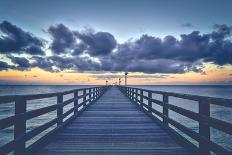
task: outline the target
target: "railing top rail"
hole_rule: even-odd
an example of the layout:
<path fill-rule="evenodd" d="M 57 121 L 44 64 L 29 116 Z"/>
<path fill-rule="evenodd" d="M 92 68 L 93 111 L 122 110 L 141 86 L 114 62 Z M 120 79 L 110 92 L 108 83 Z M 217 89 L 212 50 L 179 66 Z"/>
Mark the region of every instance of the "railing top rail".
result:
<path fill-rule="evenodd" d="M 232 99 L 228 99 L 222 98 L 212 97 L 197 95 L 186 94 L 182 93 L 178 93 L 162 91 L 158 91 L 145 89 L 133 87 L 127 87 L 130 88 L 141 90 L 147 92 L 151 92 L 157 94 L 170 96 L 180 98 L 196 101 L 202 101 L 211 104 L 220 105 L 218 106 L 232 107 Z"/>
<path fill-rule="evenodd" d="M 174 133 L 176 139 L 184 142 L 194 150 L 196 150 L 199 154 L 210 155 L 210 152 L 214 152 L 216 154 L 232 154 L 231 150 L 228 150 L 218 143 L 214 142 L 210 137 L 211 133 L 212 134 L 210 129 L 213 128 L 217 130 L 227 134 L 232 135 L 232 123 L 219 119 L 210 116 L 211 109 L 210 104 L 214 104 L 228 107 L 232 107 L 232 99 L 228 99 L 218 98 L 203 96 L 174 93 L 159 91 L 155 91 L 138 88 L 131 87 L 127 87 L 121 86 L 123 87 L 119 87 L 124 94 L 128 97 L 134 102 L 138 104 L 147 114 L 156 120 L 162 123 L 162 124 L 170 133 Z M 175 104 L 170 104 L 168 100 L 168 96 L 173 96 L 179 98 L 181 98 L 198 101 L 198 112 L 192 111 L 180 106 L 176 106 Z M 189 127 L 185 124 L 183 124 L 174 118 L 169 114 L 169 110 L 170 110 L 183 116 L 191 119 L 198 122 L 198 131 L 194 131 L 191 127 Z M 198 146 L 196 145 L 190 140 L 181 134 L 176 130 L 174 130 L 171 126 L 178 129 L 182 133 L 198 142 Z M 151 93 L 162 94 L 164 99 L 160 100 L 154 98 Z M 162 106 L 162 111 L 156 109 L 153 105 L 153 103 Z M 146 99 L 147 103 L 143 101 Z M 146 94 L 142 93 L 146 91 Z"/>
<path fill-rule="evenodd" d="M 81 91 L 86 89 L 90 89 L 103 87 L 105 86 L 100 86 L 98 87 L 90 87 L 75 89 L 70 90 L 66 91 L 52 93 L 48 93 L 34 94 L 16 95 L 10 95 L 0 96 L 0 104 L 4 103 L 13 102 L 18 99 L 31 100 L 36 99 L 40 99 L 45 98 L 54 97 L 58 95 L 66 95 L 72 93 L 76 91 Z"/>
<path fill-rule="evenodd" d="M 8 142 L 2 146 L 0 146 L 0 154 L 7 154 L 13 151 L 15 155 L 30 154 L 34 154 L 30 152 L 38 151 L 38 147 L 42 146 L 47 143 L 52 135 L 53 135 L 61 129 L 87 108 L 87 106 L 99 99 L 107 89 L 107 86 L 100 86 L 98 87 L 94 87 L 75 89 L 67 91 L 45 94 L 25 95 L 3 96 L 0 97 L 0 103 L 11 101 L 15 101 L 15 111 L 14 115 L 9 116 L 2 119 L 0 119 L 0 130 L 13 126 L 14 126 L 13 130 L 14 134 L 14 139 Z M 56 98 L 56 104 L 51 105 L 44 107 L 31 110 L 27 110 L 26 100 L 37 99 L 35 98 L 53 97 L 54 95 Z M 46 114 L 53 111 L 56 111 L 56 117 L 43 124 L 38 126 L 27 132 L 27 120 Z M 29 146 L 26 145 L 27 141 L 38 135 L 49 128 L 56 124 L 56 127 L 49 131 L 44 135 L 43 135 Z M 63 96 L 70 93 L 74 93 L 72 97 L 67 100 L 63 100 Z M 73 104 L 69 110 L 65 111 L 63 107 L 73 103 Z M 77 93 L 77 91 L 83 91 L 83 93 Z M 87 88 L 89 90 L 86 93 Z M 18 98 L 20 100 L 14 100 Z"/>

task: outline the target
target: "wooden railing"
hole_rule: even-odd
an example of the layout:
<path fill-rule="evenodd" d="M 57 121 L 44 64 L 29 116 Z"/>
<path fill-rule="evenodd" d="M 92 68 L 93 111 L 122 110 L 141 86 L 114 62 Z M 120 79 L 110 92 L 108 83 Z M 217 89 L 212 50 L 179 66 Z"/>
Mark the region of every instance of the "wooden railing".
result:
<path fill-rule="evenodd" d="M 0 155 L 4 155 L 12 152 L 16 155 L 31 154 L 37 150 L 53 136 L 55 133 L 66 125 L 71 121 L 80 113 L 91 103 L 95 101 L 105 92 L 107 88 L 105 85 L 101 87 L 96 87 L 77 89 L 63 92 L 55 93 L 44 94 L 26 95 L 2 96 L 0 96 L 0 104 L 12 102 L 16 103 L 15 104 L 15 115 L 5 118 L 0 120 L 0 130 L 13 126 L 14 126 L 14 140 L 11 141 L 0 147 Z M 26 133 L 26 121 L 53 111 L 57 111 L 57 115 L 56 118 Z M 40 99 L 50 98 L 55 96 L 57 99 L 57 103 L 46 107 L 30 111 L 26 110 L 27 105 L 27 101 L 31 100 Z M 52 130 L 35 142 L 26 148 L 26 142 L 37 135 L 44 131 L 50 127 L 57 124 L 57 126 Z M 64 106 L 71 104 L 71 103 L 75 103 L 73 107 L 64 113 L 63 110 Z M 63 101 L 63 95 L 73 94 L 73 98 Z M 64 118 L 72 114 L 73 115 L 64 121 Z"/>
<path fill-rule="evenodd" d="M 232 107 L 232 99 L 227 99 L 208 97 L 195 95 L 191 95 L 175 93 L 168 92 L 147 90 L 138 88 L 119 86 L 119 89 L 128 97 L 134 102 L 138 104 L 146 113 L 154 119 L 161 125 L 179 141 L 181 142 L 198 154 L 205 155 L 209 155 L 211 152 L 222 155 L 232 154 L 232 152 L 224 148 L 210 139 L 210 129 L 211 127 L 221 131 L 227 134 L 232 135 L 232 124 L 215 118 L 210 117 L 210 105 L 216 105 L 225 107 L 230 108 Z M 170 118 L 169 113 L 170 110 L 196 121 L 199 123 L 199 132 L 194 131 L 182 124 L 174 120 L 174 118 Z M 169 97 L 173 97 L 190 100 L 197 101 L 199 109 L 198 108 L 198 113 L 183 108 L 169 103 Z M 193 144 L 193 143 L 181 134 L 169 126 L 171 125 L 178 129 L 185 134 L 193 139 L 198 142 L 198 145 Z M 158 100 L 153 98 L 153 94 L 157 94 L 162 95 L 163 100 Z M 158 105 L 162 107 L 162 112 L 159 111 L 153 108 L 153 103 Z M 161 120 L 154 115 L 160 116 Z M 145 104 L 144 100 L 148 101 Z"/>

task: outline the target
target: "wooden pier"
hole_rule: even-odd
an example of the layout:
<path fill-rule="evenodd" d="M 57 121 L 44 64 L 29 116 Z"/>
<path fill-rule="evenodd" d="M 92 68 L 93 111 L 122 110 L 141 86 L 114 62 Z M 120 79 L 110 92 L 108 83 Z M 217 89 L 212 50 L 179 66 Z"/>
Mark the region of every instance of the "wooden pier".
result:
<path fill-rule="evenodd" d="M 0 154 L 3 155 L 12 152 L 16 155 L 29 155 L 33 154 L 42 155 L 96 155 L 125 155 L 154 155 L 166 155 L 170 154 L 183 155 L 193 154 L 208 155 L 212 152 L 219 154 L 228 155 L 232 153 L 210 139 L 210 126 L 228 134 L 232 135 L 232 124 L 210 117 L 210 104 L 214 104 L 230 108 L 232 107 L 232 100 L 190 95 L 148 90 L 122 86 L 112 87 L 103 86 L 101 87 L 96 87 L 73 90 L 60 93 L 42 94 L 35 95 L 3 96 L 0 97 L 0 104 L 11 102 L 15 102 L 15 115 L 0 120 L 0 130 L 14 125 L 14 140 L 1 147 L 0 148 Z M 57 117 L 32 131 L 26 132 L 26 121 L 51 111 L 57 111 Z M 171 110 L 199 122 L 199 134 L 169 117 L 169 110 Z M 49 97 L 57 97 L 57 104 L 31 111 L 26 111 L 27 100 L 46 98 Z M 197 101 L 199 105 L 199 114 L 171 104 L 169 104 L 169 97 L 174 97 Z M 57 127 L 26 148 L 26 142 L 56 123 Z M 198 142 L 198 145 L 194 144 L 169 126 L 171 125 L 178 129 L 190 137 Z M 73 108 L 65 112 L 63 111 L 63 107 L 72 103 L 74 104 Z M 163 109 L 162 113 L 153 108 L 153 104 L 160 105 Z M 73 94 L 73 98 L 63 101 L 63 96 L 69 94 Z M 159 94 L 163 96 L 163 100 L 158 100 L 153 97 L 153 94 Z M 69 119 L 64 120 L 69 114 L 73 114 Z M 163 119 L 157 119 L 158 116 Z"/>

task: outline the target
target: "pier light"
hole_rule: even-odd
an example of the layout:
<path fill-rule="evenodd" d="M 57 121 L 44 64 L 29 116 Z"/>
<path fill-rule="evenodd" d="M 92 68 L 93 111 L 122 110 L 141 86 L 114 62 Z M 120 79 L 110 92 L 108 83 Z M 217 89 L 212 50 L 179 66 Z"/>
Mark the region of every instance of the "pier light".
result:
<path fill-rule="evenodd" d="M 108 80 L 106 80 L 106 87 L 108 84 Z"/>
<path fill-rule="evenodd" d="M 118 82 L 120 86 L 121 84 L 121 78 L 119 78 L 119 82 Z"/>
<path fill-rule="evenodd" d="M 127 86 L 127 82 L 128 72 L 125 72 L 125 86 Z"/>

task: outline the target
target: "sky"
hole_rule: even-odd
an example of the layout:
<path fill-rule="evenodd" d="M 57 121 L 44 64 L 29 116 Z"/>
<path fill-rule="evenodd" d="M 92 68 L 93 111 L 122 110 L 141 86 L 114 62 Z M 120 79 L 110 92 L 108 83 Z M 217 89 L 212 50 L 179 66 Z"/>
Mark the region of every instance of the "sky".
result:
<path fill-rule="evenodd" d="M 0 0 L 0 84 L 104 84 L 107 79 L 110 83 L 118 82 L 118 79 L 123 77 L 125 71 L 129 72 L 129 84 L 232 84 L 232 1 L 228 0 L 141 0 L 87 0 L 83 1 L 75 0 L 65 0 L 67 1 L 55 0 L 46 1 L 24 0 L 19 1 L 9 0 Z"/>

